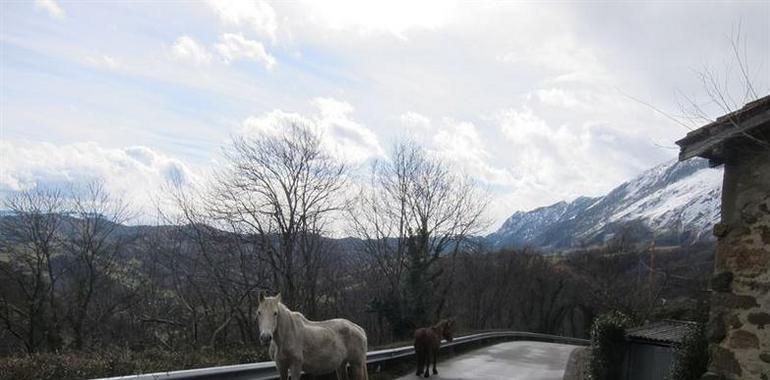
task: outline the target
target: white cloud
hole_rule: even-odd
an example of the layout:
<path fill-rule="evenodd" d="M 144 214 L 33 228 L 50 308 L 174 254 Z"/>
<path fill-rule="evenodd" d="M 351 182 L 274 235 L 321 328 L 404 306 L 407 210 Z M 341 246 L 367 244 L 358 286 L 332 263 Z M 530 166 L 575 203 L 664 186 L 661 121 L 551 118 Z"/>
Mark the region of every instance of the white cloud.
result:
<path fill-rule="evenodd" d="M 502 134 L 512 141 L 517 142 L 522 136 L 539 135 L 548 135 L 552 130 L 541 117 L 535 116 L 530 108 L 526 107 L 521 110 L 510 109 L 499 112 L 497 118 L 500 123 L 500 127 Z"/>
<path fill-rule="evenodd" d="M 416 131 L 426 131 L 432 128 L 431 124 L 431 120 L 427 117 L 419 113 L 411 111 L 400 115 L 399 119 L 402 125 L 411 130 Z"/>
<path fill-rule="evenodd" d="M 215 12 L 225 25 L 240 27 L 247 27 L 256 32 L 260 35 L 269 38 L 273 42 L 276 37 L 276 31 L 278 26 L 275 11 L 270 4 L 265 1 L 259 0 L 209 0 L 207 3 Z"/>
<path fill-rule="evenodd" d="M 575 182 L 582 183 L 589 178 L 579 178 L 582 174 L 593 175 L 580 170 L 581 165 L 591 158 L 591 141 L 592 137 L 590 129 L 584 125 L 566 125 L 553 126 L 537 115 L 529 107 L 525 106 L 519 109 L 508 109 L 498 112 L 495 116 L 495 120 L 498 124 L 502 133 L 507 139 L 507 144 L 511 147 L 508 159 L 517 164 L 517 169 L 525 176 L 537 179 L 541 183 L 552 185 L 557 188 L 559 183 Z"/>
<path fill-rule="evenodd" d="M 446 117 L 443 121 L 444 127 L 436 132 L 429 147 L 444 159 L 457 165 L 467 174 L 491 184 L 509 184 L 512 178 L 507 170 L 497 167 L 492 162 L 492 158 L 475 125 L 469 122 L 460 122 Z"/>
<path fill-rule="evenodd" d="M 296 113 L 290 113 L 279 110 L 274 110 L 260 116 L 251 116 L 244 120 L 238 133 L 247 136 L 257 136 L 261 135 L 278 136 L 291 125 L 295 125 L 312 128 L 315 127 L 310 120 Z"/>
<path fill-rule="evenodd" d="M 497 167 L 492 162 L 494 161 L 476 127 L 473 123 L 455 120 L 451 118 L 442 118 L 439 123 L 434 124 L 428 117 L 415 112 L 407 112 L 399 117 L 401 124 L 410 133 L 408 137 L 425 146 L 427 150 L 466 174 L 490 184 L 500 185 L 509 183 L 512 179 L 507 170 Z"/>
<path fill-rule="evenodd" d="M 341 1 L 274 2 L 213 0 L 208 4 L 178 6 L 178 21 L 157 24 L 157 7 L 147 2 L 134 3 L 128 13 L 125 7 L 77 7 L 77 17 L 95 22 L 65 23 L 31 23 L 22 12 L 5 19 L 4 43 L 19 47 L 7 51 L 11 60 L 37 64 L 12 66 L 6 87 L 15 94 L 3 110 L 3 126 L 8 139 L 96 140 L 102 143 L 158 144 L 198 162 L 214 155 L 228 125 L 242 121 L 245 115 L 277 119 L 296 118 L 316 125 L 327 119 L 342 142 L 350 133 L 348 155 L 367 158 L 380 147 L 376 141 L 393 141 L 405 133 L 399 121 L 433 150 L 447 152 L 467 171 L 480 174 L 510 201 L 503 212 L 538 206 L 577 195 L 602 193 L 645 168 L 674 156 L 677 150 L 663 150 L 654 144 L 668 146 L 687 131 L 623 97 L 621 91 L 677 114 L 675 90 L 697 97 L 702 85 L 691 70 L 729 58 L 729 35 L 737 20 L 743 20 L 751 71 L 767 89 L 767 80 L 759 74 L 768 51 L 767 3 L 721 3 L 696 9 L 685 4 L 648 4 L 626 7 L 506 2 L 397 1 L 393 2 Z M 336 98 L 355 100 L 355 108 L 331 104 L 297 114 L 272 110 L 305 110 L 307 94 L 328 94 Z M 102 75 L 99 81 L 84 81 L 72 62 L 85 64 L 93 71 L 114 67 L 122 76 Z M 242 70 L 239 59 L 252 59 L 268 66 L 281 59 L 281 70 Z M 174 57 L 209 65 L 206 70 L 172 61 Z M 34 9 L 30 2 L 25 12 L 47 19 L 45 8 Z M 716 28 L 703 28 L 703 20 L 725 20 Z M 180 28 L 198 40 L 191 44 L 180 37 Z M 237 37 L 218 39 L 225 32 Z M 71 17 L 68 3 L 60 2 Z M 220 64 L 220 57 L 233 65 Z"/>
<path fill-rule="evenodd" d="M 599 195 L 618 185 L 637 170 L 635 166 L 639 165 L 639 152 L 648 149 L 649 142 L 646 136 L 640 136 L 612 127 L 604 122 L 592 122 L 569 120 L 550 122 L 547 117 L 539 114 L 527 105 L 501 110 L 490 120 L 496 123 L 505 140 L 505 160 L 510 163 L 518 182 L 514 184 L 513 190 L 520 193 L 519 202 L 530 207 L 539 206 L 560 200 L 568 200 L 581 195 Z"/>
<path fill-rule="evenodd" d="M 320 111 L 320 115 L 316 119 L 316 123 L 320 127 L 336 150 L 337 154 L 355 162 L 359 162 L 374 157 L 382 155 L 383 151 L 375 134 L 372 130 L 356 121 L 352 117 L 354 109 L 349 103 L 329 98 L 314 98 L 312 104 Z"/>
<path fill-rule="evenodd" d="M 35 6 L 37 9 L 41 9 L 45 11 L 52 17 L 58 19 L 63 19 L 66 15 L 65 11 L 57 4 L 55 0 L 35 0 Z"/>
<path fill-rule="evenodd" d="M 271 134 L 280 134 L 289 124 L 298 124 L 315 130 L 322 135 L 322 143 L 325 149 L 336 158 L 354 165 L 360 164 L 369 159 L 383 156 L 384 152 L 376 135 L 367 127 L 354 120 L 352 116 L 354 109 L 349 103 L 329 98 L 319 98 L 313 99 L 312 104 L 317 110 L 316 114 L 305 116 L 295 113 L 290 113 L 279 110 L 275 110 L 258 117 L 249 117 L 243 123 L 241 133 L 248 135 Z"/>
<path fill-rule="evenodd" d="M 385 32 L 406 40 L 407 31 L 415 29 L 434 29 L 446 25 L 455 15 L 457 11 L 457 2 L 446 0 L 436 0 L 414 1 L 407 0 L 375 1 L 351 0 L 333 0 L 320 2 L 316 1 L 306 1 L 300 4 L 310 22 L 314 22 L 321 27 L 336 30 L 353 31 L 363 35 Z"/>
<path fill-rule="evenodd" d="M 563 11 L 556 9 L 548 14 L 542 14 L 543 9 L 535 7 L 529 11 L 540 13 L 535 17 L 529 17 L 523 14 L 518 14 L 520 25 L 512 28 L 517 36 L 510 39 L 509 43 L 501 45 L 497 54 L 497 61 L 521 70 L 534 71 L 540 71 L 539 75 L 545 74 L 546 81 L 554 83 L 577 83 L 589 85 L 600 83 L 612 83 L 614 79 L 613 71 L 608 68 L 605 62 L 600 59 L 602 51 L 589 41 L 581 40 L 575 33 L 574 17 Z M 551 25 L 553 28 L 544 28 L 544 25 Z M 530 37 L 537 34 L 535 39 Z"/>
<path fill-rule="evenodd" d="M 28 190 L 37 187 L 64 188 L 83 185 L 96 181 L 102 182 L 110 193 L 122 197 L 130 203 L 133 210 L 145 217 L 152 214 L 155 198 L 164 185 L 171 181 L 187 184 L 197 182 L 197 176 L 189 166 L 177 159 L 143 146 L 136 146 L 124 148 L 105 148 L 94 142 L 59 145 L 43 143 L 0 142 L 0 155 L 3 161 L 3 169 L 0 173 L 0 193 Z"/>
<path fill-rule="evenodd" d="M 117 69 L 120 66 L 118 62 L 114 57 L 107 55 L 102 55 L 98 56 L 87 56 L 85 59 L 87 64 L 94 67 L 110 69 L 111 70 Z"/>
<path fill-rule="evenodd" d="M 535 95 L 540 102 L 547 105 L 566 108 L 574 108 L 583 104 L 573 92 L 558 88 L 550 88 L 548 89 L 540 89 L 535 91 Z"/>
<path fill-rule="evenodd" d="M 579 82 L 588 84 L 607 81 L 611 78 L 606 70 L 596 57 L 596 55 L 589 47 L 581 46 L 570 38 L 551 38 L 542 43 L 522 45 L 519 50 L 502 54 L 498 59 L 503 62 L 511 64 L 527 65 L 545 68 L 555 75 L 549 80 L 556 83 L 563 82 Z"/>
<path fill-rule="evenodd" d="M 178 59 L 191 62 L 197 65 L 208 64 L 211 60 L 212 57 L 207 48 L 190 37 L 185 35 L 178 38 L 172 46 L 172 54 Z"/>
<path fill-rule="evenodd" d="M 262 63 L 268 69 L 272 69 L 276 63 L 276 58 L 269 54 L 261 42 L 245 38 L 242 34 L 225 33 L 220 36 L 220 41 L 212 47 L 227 65 L 236 60 L 244 59 Z M 188 36 L 180 36 L 175 42 L 172 47 L 172 53 L 176 59 L 189 62 L 199 65 L 209 64 L 212 59 L 212 54 L 205 46 Z"/>
<path fill-rule="evenodd" d="M 270 69 L 275 66 L 276 62 L 275 58 L 267 52 L 263 44 L 257 41 L 246 39 L 243 35 L 239 34 L 225 33 L 220 38 L 221 42 L 215 45 L 215 48 L 226 63 L 240 59 L 247 59 L 263 63 L 266 68 Z"/>

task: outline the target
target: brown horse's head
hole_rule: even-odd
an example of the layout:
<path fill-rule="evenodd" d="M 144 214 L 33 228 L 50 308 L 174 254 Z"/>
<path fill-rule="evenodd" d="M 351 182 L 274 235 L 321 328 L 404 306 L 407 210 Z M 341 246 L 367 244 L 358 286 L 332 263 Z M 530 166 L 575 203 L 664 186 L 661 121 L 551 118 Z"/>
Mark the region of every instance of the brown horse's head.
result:
<path fill-rule="evenodd" d="M 448 342 L 452 342 L 453 338 L 455 321 L 452 319 L 443 319 L 437 324 L 439 328 L 439 332 L 442 338 Z"/>

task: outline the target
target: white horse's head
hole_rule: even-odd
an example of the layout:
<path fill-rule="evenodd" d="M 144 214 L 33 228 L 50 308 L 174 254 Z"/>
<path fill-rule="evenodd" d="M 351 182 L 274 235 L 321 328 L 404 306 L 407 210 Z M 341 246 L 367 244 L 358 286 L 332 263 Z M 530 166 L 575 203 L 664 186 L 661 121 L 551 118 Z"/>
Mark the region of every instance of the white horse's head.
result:
<path fill-rule="evenodd" d="M 260 335 L 260 341 L 264 344 L 268 344 L 272 339 L 275 331 L 278 325 L 278 317 L 281 301 L 280 293 L 274 297 L 267 297 L 260 291 L 259 300 L 259 304 L 257 312 L 257 316 Z"/>

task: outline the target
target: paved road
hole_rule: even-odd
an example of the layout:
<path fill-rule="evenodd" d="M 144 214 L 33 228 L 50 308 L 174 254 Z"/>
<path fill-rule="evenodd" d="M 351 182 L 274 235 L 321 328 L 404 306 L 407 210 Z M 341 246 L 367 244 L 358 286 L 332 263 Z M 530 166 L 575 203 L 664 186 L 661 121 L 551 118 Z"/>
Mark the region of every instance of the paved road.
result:
<path fill-rule="evenodd" d="M 475 379 L 500 380 L 561 380 L 570 354 L 578 346 L 528 341 L 517 341 L 502 343 L 471 351 L 442 362 L 440 357 L 437 368 L 439 375 L 430 375 L 430 379 L 456 380 Z M 418 379 L 413 370 L 409 375 L 403 376 L 398 380 L 414 380 Z"/>

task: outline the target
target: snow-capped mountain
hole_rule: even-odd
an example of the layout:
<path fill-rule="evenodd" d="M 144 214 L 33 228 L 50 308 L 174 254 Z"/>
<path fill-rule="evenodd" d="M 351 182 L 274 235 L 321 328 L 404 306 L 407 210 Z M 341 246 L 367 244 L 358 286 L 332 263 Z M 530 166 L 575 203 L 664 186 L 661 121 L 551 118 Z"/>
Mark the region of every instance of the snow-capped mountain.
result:
<path fill-rule="evenodd" d="M 722 168 L 709 168 L 707 160 L 694 159 L 683 162 L 670 161 L 648 170 L 637 177 L 615 188 L 604 197 L 580 197 L 571 202 L 560 202 L 526 212 L 518 211 L 508 218 L 497 232 L 487 236 L 488 243 L 497 248 L 529 246 L 547 250 L 554 250 L 596 245 L 621 236 L 636 242 L 656 240 L 659 244 L 690 244 L 694 242 L 713 240 L 711 232 L 720 215 Z"/>

